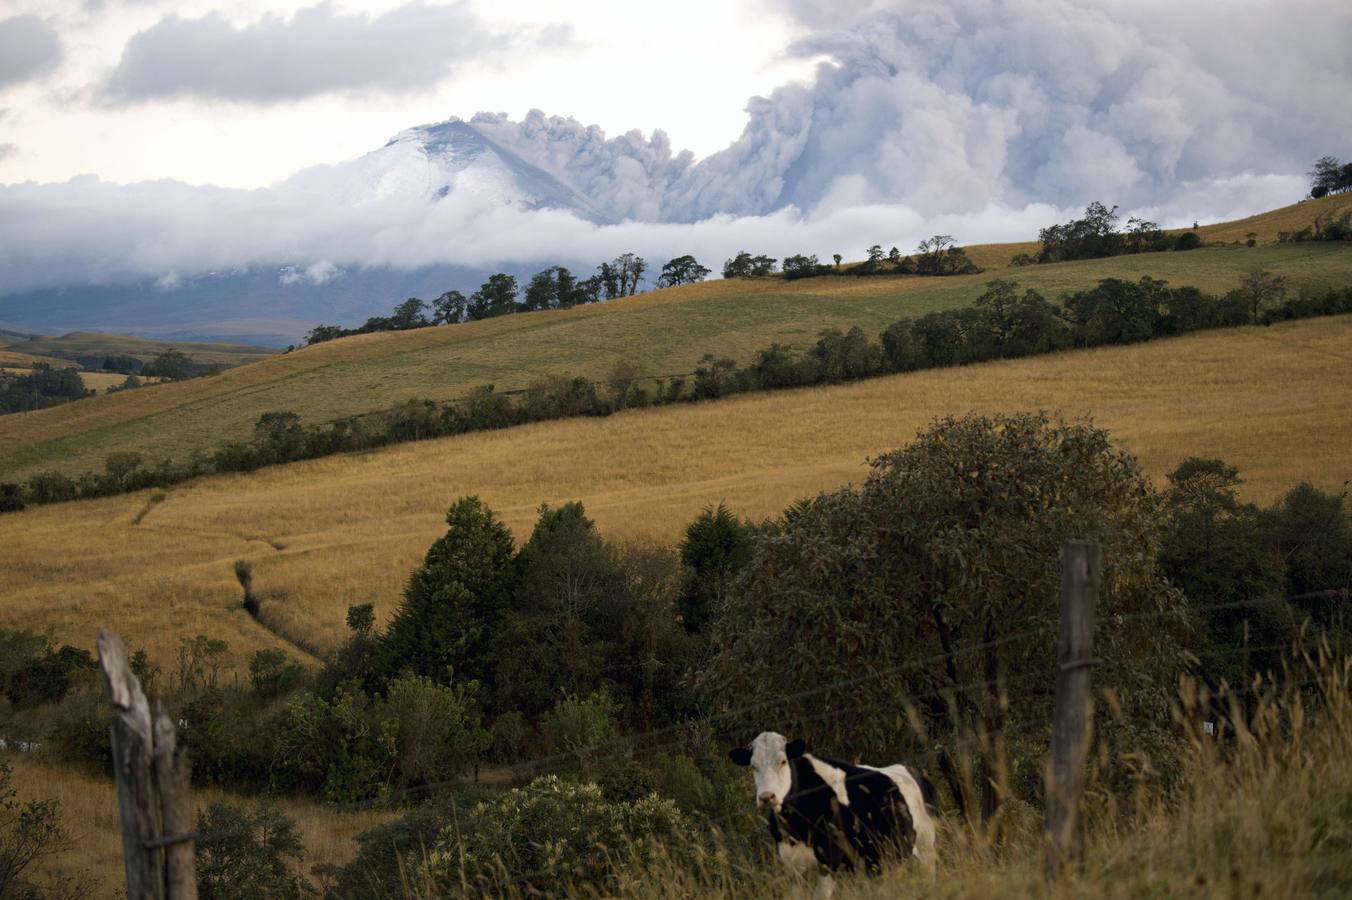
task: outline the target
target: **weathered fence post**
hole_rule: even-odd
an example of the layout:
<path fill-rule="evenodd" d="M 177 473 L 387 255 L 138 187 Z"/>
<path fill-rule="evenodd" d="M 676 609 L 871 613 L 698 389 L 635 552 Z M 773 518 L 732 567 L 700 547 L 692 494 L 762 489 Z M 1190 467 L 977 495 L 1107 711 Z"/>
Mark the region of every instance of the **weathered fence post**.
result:
<path fill-rule="evenodd" d="M 1092 739 L 1093 701 L 1090 686 L 1090 668 L 1098 662 L 1092 657 L 1094 617 L 1102 568 L 1102 548 L 1093 542 L 1067 541 L 1062 546 L 1062 571 L 1058 649 L 1058 668 L 1055 686 L 1050 762 L 1047 775 L 1046 794 L 1047 875 L 1054 878 L 1066 865 L 1080 858 L 1082 839 L 1079 814 L 1084 785 L 1084 766 Z"/>
<path fill-rule="evenodd" d="M 131 671 L 122 640 L 113 633 L 102 629 L 96 641 L 107 699 L 117 712 L 110 727 L 114 771 L 122 831 L 128 900 L 196 900 L 196 887 L 186 760 L 177 752 L 173 723 L 161 713 L 152 724 L 149 705 L 137 677 Z"/>

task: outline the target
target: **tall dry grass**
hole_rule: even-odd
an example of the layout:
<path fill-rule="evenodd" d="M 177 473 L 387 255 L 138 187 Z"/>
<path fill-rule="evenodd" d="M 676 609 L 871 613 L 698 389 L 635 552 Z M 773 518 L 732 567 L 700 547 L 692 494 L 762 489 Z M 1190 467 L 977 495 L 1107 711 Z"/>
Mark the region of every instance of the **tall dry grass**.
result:
<path fill-rule="evenodd" d="M 879 877 L 838 876 L 836 896 L 845 900 L 881 900 L 885 898 L 1133 898 L 1137 897 L 1262 898 L 1352 897 L 1352 659 L 1335 659 L 1325 647 L 1314 656 L 1301 655 L 1283 681 L 1258 682 L 1250 691 L 1251 712 L 1242 714 L 1236 702 L 1218 737 L 1202 733 L 1196 685 L 1182 684 L 1176 715 L 1186 742 L 1180 759 L 1171 762 L 1172 788 L 1142 787 L 1136 797 L 1116 802 L 1103 793 L 1090 791 L 1083 863 L 1052 883 L 1045 877 L 1043 836 L 1038 812 L 1024 803 L 998 846 L 947 817 L 941 830 L 939 872 L 932 882 L 911 865 L 894 866 Z M 807 897 L 813 885 L 779 871 L 772 860 L 751 858 L 719 849 L 682 863 L 670 858 L 644 866 L 625 866 L 603 896 L 646 900 L 688 898 Z M 429 885 L 416 885 L 415 896 L 427 896 Z M 579 885 L 578 895 L 596 895 L 593 889 Z"/>
<path fill-rule="evenodd" d="M 19 755 L 10 756 L 15 775 L 14 782 L 21 800 L 54 799 L 59 802 L 59 819 L 63 834 L 63 850 L 44 862 L 37 880 L 49 883 L 60 877 L 87 884 L 89 896 L 102 897 L 125 895 L 125 888 L 120 829 L 114 784 L 107 779 L 76 772 Z M 341 812 L 304 799 L 282 798 L 275 801 L 285 814 L 295 819 L 306 851 L 302 864 L 307 870 L 321 864 L 343 865 L 356 853 L 355 835 L 396 818 L 393 812 L 378 810 Z M 248 806 L 257 800 L 214 788 L 193 787 L 191 797 L 195 815 L 211 803 L 219 801 Z"/>

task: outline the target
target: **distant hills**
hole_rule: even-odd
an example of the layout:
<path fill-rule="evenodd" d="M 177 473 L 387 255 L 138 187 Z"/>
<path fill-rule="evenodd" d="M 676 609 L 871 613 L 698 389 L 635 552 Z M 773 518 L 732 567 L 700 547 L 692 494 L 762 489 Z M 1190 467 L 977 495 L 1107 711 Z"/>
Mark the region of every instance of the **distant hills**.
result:
<path fill-rule="evenodd" d="M 508 315 L 476 322 L 344 338 L 234 368 L 213 376 L 78 401 L 61 407 L 0 419 L 0 480 L 23 478 L 52 467 L 72 474 L 101 468 L 110 451 L 137 450 L 151 458 L 182 457 L 248 436 L 260 413 L 290 409 L 311 425 L 385 408 L 412 398 L 450 400 L 488 383 L 501 390 L 519 389 L 546 375 L 583 375 L 603 382 L 620 359 L 639 364 L 647 376 L 668 376 L 692 372 L 706 352 L 747 363 L 756 351 L 777 342 L 802 350 L 814 343 L 822 329 L 860 327 L 873 334 L 900 318 L 970 305 L 992 277 L 1010 278 L 1051 298 L 1095 286 L 1099 279 L 1152 277 L 1217 293 L 1233 288 L 1245 273 L 1261 268 L 1286 277 L 1292 289 L 1342 287 L 1352 282 L 1352 245 L 1327 243 L 1270 243 L 1280 232 L 1296 230 L 1348 203 L 1346 197 L 1301 203 L 1237 222 L 1202 226 L 1199 233 L 1212 245 L 1188 252 L 1149 253 L 1046 265 L 1010 267 L 1012 256 L 1035 249 L 1033 244 L 974 245 L 966 248 L 983 273 L 948 277 L 825 277 L 786 281 L 779 277 L 711 281 L 570 309 Z M 51 353 L 47 345 L 33 344 L 27 352 Z M 1245 246 L 1249 234 L 1256 235 L 1256 247 Z"/>

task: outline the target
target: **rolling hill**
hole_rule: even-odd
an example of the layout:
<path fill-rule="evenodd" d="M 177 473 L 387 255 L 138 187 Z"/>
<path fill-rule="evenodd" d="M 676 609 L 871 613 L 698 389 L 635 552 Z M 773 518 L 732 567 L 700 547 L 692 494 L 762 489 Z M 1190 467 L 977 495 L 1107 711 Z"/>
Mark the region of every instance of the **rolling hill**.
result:
<path fill-rule="evenodd" d="M 768 517 L 796 498 L 863 478 L 866 457 L 904 444 L 937 415 L 1044 408 L 1094 417 L 1138 456 L 1155 482 L 1188 455 L 1217 456 L 1240 468 L 1247 497 L 1268 502 L 1301 480 L 1334 489 L 1352 474 L 1352 315 L 1253 328 L 1226 329 L 1142 344 L 891 376 L 842 386 L 744 395 L 717 402 L 628 411 L 603 419 L 566 420 L 442 439 L 204 479 L 166 490 L 33 508 L 0 517 L 6 577 L 3 602 L 10 627 L 51 628 L 60 640 L 91 647 L 97 627 L 110 625 L 169 665 L 180 638 L 201 633 L 228 640 L 236 665 L 256 649 L 281 646 L 305 658 L 281 633 L 322 651 L 343 638 L 346 606 L 373 601 L 382 620 L 393 610 L 407 574 L 444 527 L 444 511 L 457 496 L 477 492 L 524 539 L 541 503 L 580 499 L 608 538 L 670 542 L 701 508 L 724 500 L 742 516 Z M 232 568 L 236 559 L 249 559 L 270 631 L 244 613 Z"/>
<path fill-rule="evenodd" d="M 20 336 L 0 332 L 0 360 L 5 354 L 36 355 L 50 359 L 94 365 L 111 355 L 127 355 L 146 363 L 153 361 L 165 348 L 174 348 L 188 355 L 195 362 L 233 367 L 263 360 L 277 354 L 277 350 L 257 345 L 210 342 L 155 340 L 125 335 L 94 332 L 73 332 L 58 336 Z"/>
<path fill-rule="evenodd" d="M 1352 246 L 1332 244 L 1264 244 L 1251 248 L 1237 242 L 1184 253 L 1160 253 L 1008 269 L 1010 256 L 1033 245 L 1005 244 L 969 248 L 972 257 L 987 270 L 978 275 L 943 278 L 834 278 L 713 281 L 575 309 L 524 314 L 453 326 L 357 336 L 288 353 L 202 379 L 162 385 L 0 419 L 0 480 L 21 479 L 48 468 L 74 474 L 102 467 L 103 459 L 114 450 L 136 450 L 153 460 L 185 457 L 249 435 L 257 415 L 270 410 L 293 410 L 311 425 L 382 408 L 415 397 L 443 400 L 459 397 L 480 384 L 517 389 L 546 374 L 571 374 L 603 379 L 618 360 L 637 362 L 651 376 L 689 373 L 706 352 L 743 360 L 775 341 L 801 348 L 812 343 L 822 329 L 858 326 L 875 333 L 900 317 L 970 304 L 992 277 L 1011 277 L 1050 296 L 1091 286 L 1106 276 L 1136 279 L 1146 275 L 1211 291 L 1225 291 L 1252 269 L 1267 269 L 1285 276 L 1293 288 L 1318 289 L 1352 283 Z M 1300 204 L 1240 222 L 1204 228 L 1218 241 L 1254 231 L 1264 240 L 1347 205 L 1346 197 Z"/>

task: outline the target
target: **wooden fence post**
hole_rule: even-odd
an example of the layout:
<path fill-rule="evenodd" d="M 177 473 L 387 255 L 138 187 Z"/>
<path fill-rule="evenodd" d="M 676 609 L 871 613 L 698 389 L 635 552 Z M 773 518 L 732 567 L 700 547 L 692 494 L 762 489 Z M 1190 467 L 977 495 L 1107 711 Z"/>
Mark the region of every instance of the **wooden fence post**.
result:
<path fill-rule="evenodd" d="M 177 751 L 173 723 L 161 713 L 153 723 L 148 702 L 137 677 L 131 671 L 121 638 L 108 630 L 101 630 L 96 641 L 106 697 L 117 712 L 110 727 L 114 771 L 122 831 L 128 900 L 197 900 L 186 759 Z"/>
<path fill-rule="evenodd" d="M 1092 739 L 1092 718 L 1091 667 L 1099 661 L 1092 658 L 1094 617 L 1102 568 L 1102 548 L 1093 542 L 1069 540 L 1063 544 L 1058 645 L 1058 669 L 1056 677 L 1050 759 L 1046 787 L 1047 875 L 1055 878 L 1066 866 L 1079 858 L 1083 847 L 1079 814 L 1084 785 L 1084 766 Z"/>

